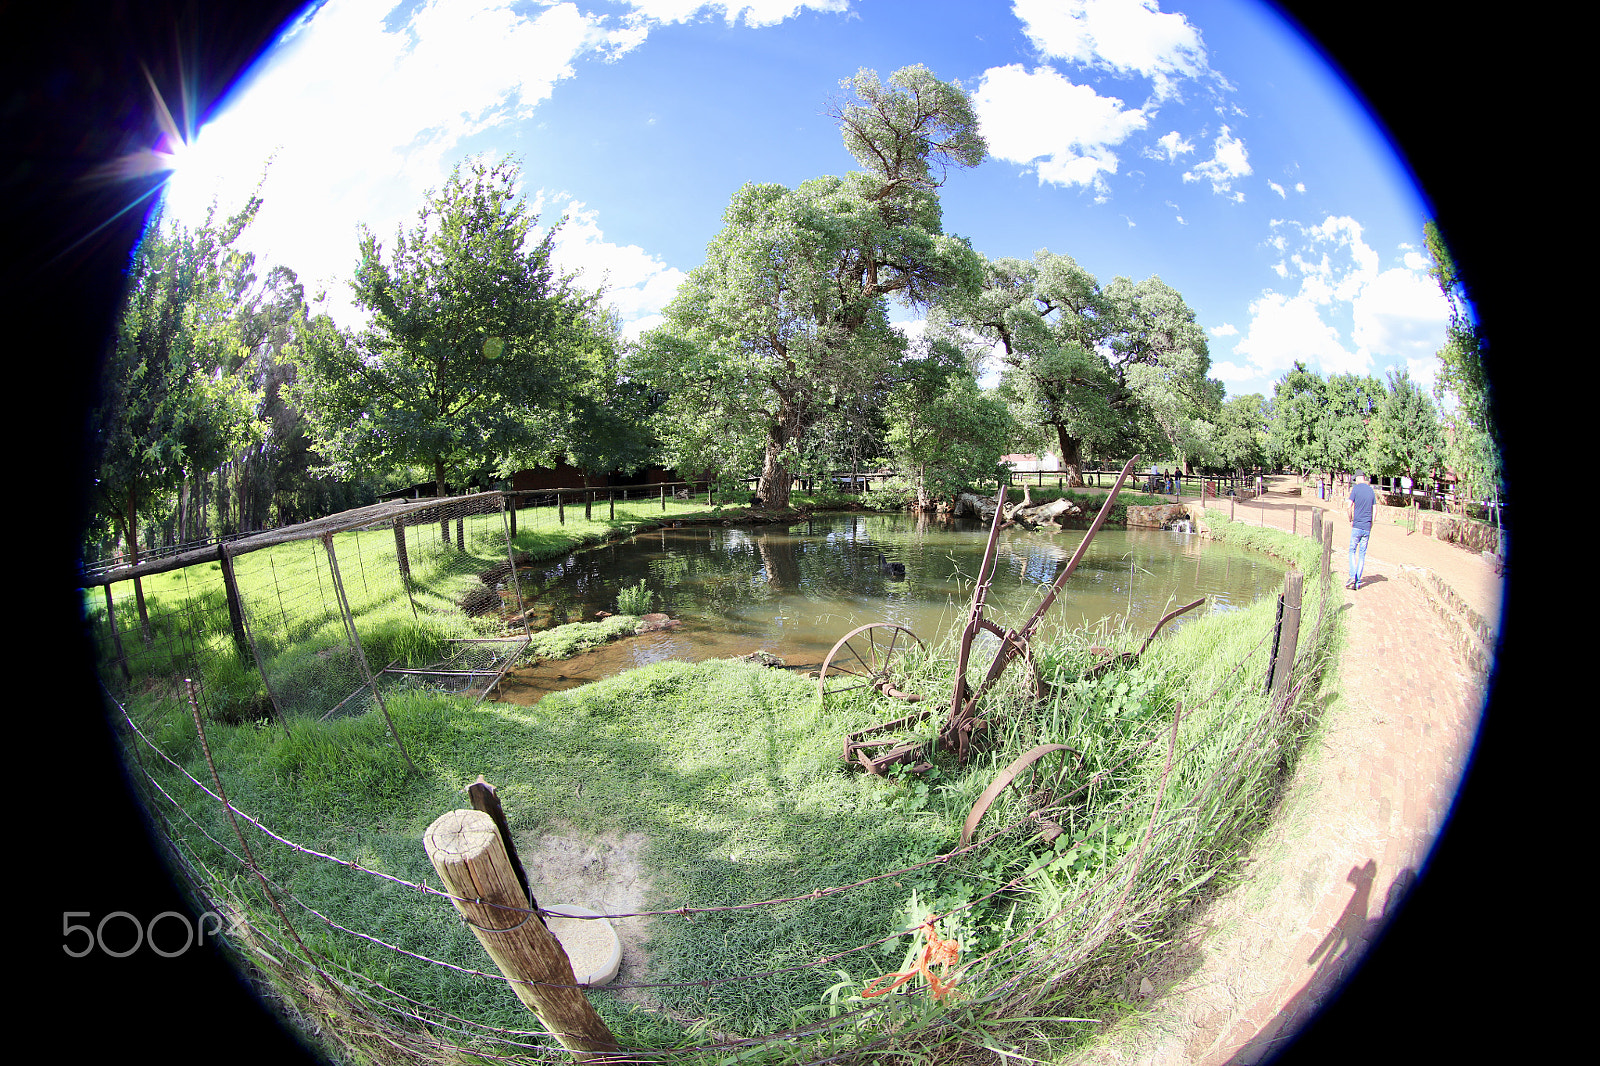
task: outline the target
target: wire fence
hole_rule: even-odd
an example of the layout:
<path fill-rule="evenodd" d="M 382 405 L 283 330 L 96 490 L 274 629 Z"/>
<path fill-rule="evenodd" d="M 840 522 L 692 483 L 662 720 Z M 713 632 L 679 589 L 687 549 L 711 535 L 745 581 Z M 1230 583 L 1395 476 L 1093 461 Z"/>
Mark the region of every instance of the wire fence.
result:
<path fill-rule="evenodd" d="M 820 1064 L 1028 1013 L 1046 988 L 1087 981 L 1112 944 L 1135 945 L 1156 937 L 1178 902 L 1189 899 L 1227 863 L 1219 849 L 1264 817 L 1263 789 L 1282 769 L 1304 727 L 1303 693 L 1325 666 L 1334 614 L 1327 609 L 1329 581 L 1324 570 L 1307 582 L 1308 629 L 1301 631 L 1292 679 L 1279 698 L 1259 699 L 1280 633 L 1271 627 L 1188 709 L 1169 702 L 1157 717 L 1163 722 L 1109 766 L 1018 815 L 962 847 L 843 885 L 818 885 L 781 897 L 734 904 L 616 912 L 602 917 L 672 923 L 715 915 L 751 921 L 770 909 L 814 906 L 925 870 L 965 863 L 1003 841 L 1034 832 L 1110 780 L 1155 760 L 1161 769 L 1100 814 L 1100 822 L 1121 826 L 1129 842 L 1099 866 L 1074 869 L 1060 849 L 1047 849 L 985 892 L 927 918 L 931 929 L 996 898 L 1044 893 L 1047 903 L 987 951 L 965 957 L 945 977 L 960 993 L 941 1002 L 919 985 L 884 997 L 853 996 L 816 1021 L 757 1037 L 700 1037 L 688 1045 L 632 1048 L 621 1061 L 705 1061 L 734 1054 Z M 133 776 L 178 868 L 196 892 L 229 919 L 228 943 L 305 1009 L 319 1013 L 347 1045 L 427 1061 L 473 1056 L 503 1062 L 569 1061 L 569 1054 L 542 1029 L 492 1024 L 466 1010 L 441 1008 L 416 992 L 443 981 L 477 983 L 492 991 L 512 979 L 469 962 L 482 957 L 442 888 L 312 846 L 254 817 L 228 797 L 207 740 L 205 720 L 217 718 L 216 686 L 192 685 L 171 695 L 192 707 L 193 734 L 158 733 L 115 697 Z M 239 585 L 273 590 L 247 598 L 248 638 L 283 658 L 341 623 L 337 603 L 399 602 L 417 618 L 456 607 L 499 544 L 492 518 L 510 522 L 511 509 L 421 513 L 410 525 L 393 517 L 341 532 L 337 550 L 318 540 L 291 542 L 289 552 L 257 553 Z M 169 668 L 203 664 L 235 635 L 215 633 L 219 589 L 190 576 L 176 608 L 161 613 Z M 871 970 L 883 949 L 914 930 L 891 928 L 885 935 L 795 966 L 752 969 L 694 981 L 632 980 L 607 987 L 635 992 L 760 982 L 806 967 L 826 973 L 844 964 Z M 438 919 L 408 946 L 383 924 L 382 902 L 402 895 L 435 899 Z M 360 679 L 336 651 L 322 656 L 333 681 L 317 707 Z M 284 673 L 274 672 L 273 696 L 292 706 Z M 195 770 L 197 743 L 208 769 Z M 408 556 L 411 576 L 396 572 Z"/>

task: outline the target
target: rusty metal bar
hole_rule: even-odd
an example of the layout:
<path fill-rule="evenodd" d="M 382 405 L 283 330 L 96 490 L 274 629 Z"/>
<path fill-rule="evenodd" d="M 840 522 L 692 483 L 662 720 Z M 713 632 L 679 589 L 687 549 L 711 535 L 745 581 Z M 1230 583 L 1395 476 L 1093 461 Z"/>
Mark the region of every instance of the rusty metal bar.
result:
<path fill-rule="evenodd" d="M 992 521 L 984 556 L 980 567 L 966 626 L 961 637 L 950 709 L 950 719 L 944 730 L 949 731 L 966 703 L 966 671 L 970 655 L 971 643 L 983 623 L 983 609 L 989 585 L 999 529 L 1002 524 L 1006 487 L 1002 482 L 997 490 L 995 515 Z"/>
<path fill-rule="evenodd" d="M 1070 751 L 1077 757 L 1081 769 L 1084 755 L 1076 749 L 1064 744 L 1042 744 L 1021 755 L 1001 771 L 975 802 L 963 826 L 958 847 L 963 848 L 970 845 L 974 831 L 993 802 L 1005 788 L 1009 786 L 1021 772 L 1045 756 L 1058 751 Z"/>
<path fill-rule="evenodd" d="M 982 616 L 987 591 L 991 582 L 996 538 L 1003 518 L 1005 486 L 1001 486 L 997 498 L 997 506 L 967 625 L 962 635 L 949 718 L 941 731 L 939 741 L 946 750 L 955 749 L 962 764 L 966 760 L 977 702 L 1001 675 L 1014 657 L 1028 647 L 1044 616 L 1086 553 L 1089 545 L 1104 523 L 1120 491 L 1138 462 L 1139 456 L 1135 455 L 1127 461 L 1090 527 L 1066 566 L 1057 576 L 1044 600 L 1021 630 L 1002 629 Z M 972 639 L 985 627 L 1001 637 L 1000 646 L 983 681 L 969 695 L 965 674 Z"/>
<path fill-rule="evenodd" d="M 1135 656 L 1142 655 L 1159 631 L 1166 623 L 1199 606 L 1205 602 L 1206 597 L 1203 596 L 1191 603 L 1171 611 L 1160 619 L 1152 629 Z"/>

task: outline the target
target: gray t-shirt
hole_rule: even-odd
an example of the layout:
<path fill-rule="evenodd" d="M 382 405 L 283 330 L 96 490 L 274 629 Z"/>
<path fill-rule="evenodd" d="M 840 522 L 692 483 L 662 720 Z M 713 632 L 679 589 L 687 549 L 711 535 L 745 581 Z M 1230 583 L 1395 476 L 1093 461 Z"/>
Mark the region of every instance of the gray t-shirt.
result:
<path fill-rule="evenodd" d="M 1351 490 L 1349 498 L 1352 508 L 1351 524 L 1353 529 L 1371 532 L 1375 495 L 1370 483 L 1358 482 Z"/>

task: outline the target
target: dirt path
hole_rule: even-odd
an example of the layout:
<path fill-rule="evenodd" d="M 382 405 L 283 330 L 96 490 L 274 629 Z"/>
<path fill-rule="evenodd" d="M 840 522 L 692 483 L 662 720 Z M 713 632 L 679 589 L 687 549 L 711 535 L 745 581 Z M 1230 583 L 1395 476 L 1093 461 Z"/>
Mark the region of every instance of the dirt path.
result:
<path fill-rule="evenodd" d="M 1475 625 L 1498 626 L 1503 582 L 1481 556 L 1381 521 L 1374 526 L 1361 590 L 1344 592 L 1345 641 L 1335 696 L 1324 709 L 1321 729 L 1293 778 L 1273 826 L 1254 851 L 1240 885 L 1203 910 L 1178 954 L 1141 985 L 1149 992 L 1142 1016 L 1116 1030 L 1080 1062 L 1195 1066 L 1253 1066 L 1283 1047 L 1327 999 L 1362 956 L 1425 861 L 1454 798 L 1482 714 L 1484 649 Z M 1343 584 L 1348 562 L 1348 527 L 1341 504 L 1269 493 L 1264 502 L 1235 504 L 1235 520 L 1308 532 L 1312 506 L 1328 508 L 1335 521 L 1333 565 Z"/>

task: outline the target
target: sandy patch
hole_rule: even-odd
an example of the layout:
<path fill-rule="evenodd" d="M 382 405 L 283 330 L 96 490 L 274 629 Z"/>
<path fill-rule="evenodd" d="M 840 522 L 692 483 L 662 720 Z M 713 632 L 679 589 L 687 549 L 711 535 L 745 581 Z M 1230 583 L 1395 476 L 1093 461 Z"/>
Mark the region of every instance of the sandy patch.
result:
<path fill-rule="evenodd" d="M 575 831 L 571 826 L 559 825 L 547 831 L 517 833 L 515 842 L 533 892 L 541 904 L 577 903 L 604 915 L 631 914 L 645 909 L 649 886 L 640 856 L 648 841 L 644 833 L 609 834 L 594 836 Z M 621 963 L 613 987 L 648 981 L 648 957 L 644 949 L 647 918 L 612 918 L 611 923 L 622 945 Z M 651 1007 L 658 1006 L 646 991 L 615 987 L 615 994 L 624 1001 Z"/>

